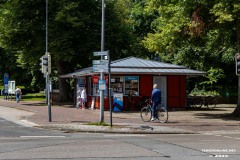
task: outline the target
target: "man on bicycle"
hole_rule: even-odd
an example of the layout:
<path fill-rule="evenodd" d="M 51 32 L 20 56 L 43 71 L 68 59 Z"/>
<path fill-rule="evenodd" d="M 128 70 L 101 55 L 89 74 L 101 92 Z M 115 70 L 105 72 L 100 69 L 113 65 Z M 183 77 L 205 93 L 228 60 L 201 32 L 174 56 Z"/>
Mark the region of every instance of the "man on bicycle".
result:
<path fill-rule="evenodd" d="M 156 120 L 157 118 L 158 120 L 158 116 L 156 110 L 157 105 L 161 104 L 161 91 L 162 90 L 158 89 L 158 85 L 156 84 L 154 84 L 153 87 L 151 98 L 153 104 L 152 109 L 153 114 L 152 112 L 152 114 L 153 116 L 151 120 L 152 121 Z"/>

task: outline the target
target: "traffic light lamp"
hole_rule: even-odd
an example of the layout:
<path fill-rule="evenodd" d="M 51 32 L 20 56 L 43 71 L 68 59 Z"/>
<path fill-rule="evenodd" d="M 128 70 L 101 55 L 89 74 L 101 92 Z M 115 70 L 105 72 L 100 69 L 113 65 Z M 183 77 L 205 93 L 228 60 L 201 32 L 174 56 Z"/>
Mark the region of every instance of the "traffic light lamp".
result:
<path fill-rule="evenodd" d="M 44 74 L 46 74 L 46 65 L 44 65 L 44 56 L 43 56 L 39 59 L 41 60 L 40 67 L 41 67 L 40 71 Z"/>
<path fill-rule="evenodd" d="M 236 64 L 236 75 L 240 75 L 240 53 L 239 53 L 235 56 Z"/>
<path fill-rule="evenodd" d="M 45 55 L 40 58 L 41 62 L 40 64 L 41 66 L 41 72 L 44 74 L 48 74 L 46 73 L 51 74 L 51 57 L 48 53 L 47 55 Z"/>

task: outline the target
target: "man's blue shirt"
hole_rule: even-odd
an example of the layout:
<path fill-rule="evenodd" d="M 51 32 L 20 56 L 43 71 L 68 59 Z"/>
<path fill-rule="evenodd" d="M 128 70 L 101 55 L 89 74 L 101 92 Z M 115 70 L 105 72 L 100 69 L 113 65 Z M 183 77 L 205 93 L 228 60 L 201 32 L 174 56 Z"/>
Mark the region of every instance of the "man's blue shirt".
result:
<path fill-rule="evenodd" d="M 158 89 L 153 89 L 151 98 L 154 103 L 157 103 L 155 102 L 161 103 L 161 91 Z"/>

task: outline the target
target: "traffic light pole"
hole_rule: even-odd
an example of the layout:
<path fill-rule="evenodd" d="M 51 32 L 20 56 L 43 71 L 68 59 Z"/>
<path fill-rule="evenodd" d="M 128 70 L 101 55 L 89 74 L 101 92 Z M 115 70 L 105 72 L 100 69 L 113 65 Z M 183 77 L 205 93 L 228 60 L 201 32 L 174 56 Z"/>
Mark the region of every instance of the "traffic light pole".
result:
<path fill-rule="evenodd" d="M 239 106 L 240 102 L 240 76 L 238 74 L 238 102 L 237 102 Z"/>
<path fill-rule="evenodd" d="M 46 0 L 46 53 L 45 53 L 48 58 L 47 70 L 46 77 L 46 90 L 47 92 L 46 97 L 48 108 L 48 112 L 49 122 L 53 121 L 52 120 L 51 111 L 50 96 L 50 82 L 49 84 L 50 77 L 49 64 L 48 66 L 49 62 L 49 58 L 50 56 L 48 52 L 48 0 Z M 51 66 L 51 61 L 50 64 Z"/>
<path fill-rule="evenodd" d="M 104 35 L 105 37 L 104 33 L 105 29 L 104 31 L 105 25 L 105 2 L 106 1 L 102 0 L 102 21 L 101 36 L 101 51 L 104 51 Z M 102 90 L 100 90 L 100 122 L 103 122 L 104 120 L 104 91 Z M 102 71 L 100 74 L 100 80 L 103 80 L 104 79 L 104 75 Z M 102 61 L 104 58 L 104 56 L 101 56 Z"/>

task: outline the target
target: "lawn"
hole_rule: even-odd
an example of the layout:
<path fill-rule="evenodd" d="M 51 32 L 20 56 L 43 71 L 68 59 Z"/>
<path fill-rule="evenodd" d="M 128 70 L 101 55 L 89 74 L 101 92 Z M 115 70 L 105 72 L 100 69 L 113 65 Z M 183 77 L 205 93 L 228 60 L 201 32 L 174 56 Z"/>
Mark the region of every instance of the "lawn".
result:
<path fill-rule="evenodd" d="M 43 93 L 33 93 L 29 94 L 23 95 L 22 94 L 21 101 L 44 101 L 45 99 L 45 97 Z M 5 98 L 3 97 L 5 96 L 0 96 L 1 99 Z"/>

